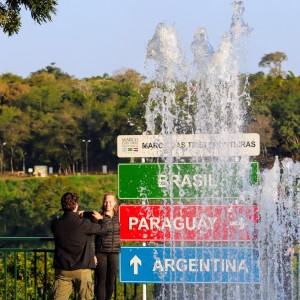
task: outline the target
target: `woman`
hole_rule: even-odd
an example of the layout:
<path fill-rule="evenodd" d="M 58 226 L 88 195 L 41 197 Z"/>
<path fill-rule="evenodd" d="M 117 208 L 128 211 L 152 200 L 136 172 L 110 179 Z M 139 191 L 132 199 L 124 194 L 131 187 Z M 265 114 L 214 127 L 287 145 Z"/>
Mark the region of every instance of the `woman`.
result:
<path fill-rule="evenodd" d="M 109 234 L 104 236 L 97 235 L 95 238 L 95 250 L 97 261 L 97 265 L 95 271 L 96 286 L 95 287 L 95 293 L 97 300 L 110 300 L 114 291 L 115 281 L 118 271 L 120 247 L 120 228 L 118 208 L 118 201 L 114 192 L 107 192 L 104 196 L 102 206 L 100 209 L 100 214 L 104 216 L 101 222 L 106 224 Z"/>

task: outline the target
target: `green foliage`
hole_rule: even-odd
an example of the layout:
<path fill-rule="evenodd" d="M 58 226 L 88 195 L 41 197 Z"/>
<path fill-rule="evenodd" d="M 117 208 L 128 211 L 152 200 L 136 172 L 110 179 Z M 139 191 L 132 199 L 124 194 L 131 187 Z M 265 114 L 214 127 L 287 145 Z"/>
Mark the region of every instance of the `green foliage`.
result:
<path fill-rule="evenodd" d="M 271 108 L 272 114 L 275 120 L 275 134 L 279 142 L 280 151 L 286 156 L 291 156 L 298 161 L 300 158 L 300 93 L 297 94 L 291 95 L 285 99 L 278 99 L 272 104 Z"/>
<path fill-rule="evenodd" d="M 57 0 L 25 0 L 27 1 L 21 0 L 15 0 L 13 1 L 7 0 L 4 2 L 0 2 L 0 28 L 2 28 L 3 32 L 8 34 L 10 36 L 17 33 L 21 27 L 21 16 L 20 18 L 21 7 L 23 6 L 25 9 L 30 11 L 32 19 L 39 24 L 49 21 L 51 21 L 51 15 L 56 13 Z"/>
<path fill-rule="evenodd" d="M 54 174 L 75 174 L 86 170 L 86 153 L 88 157 L 88 167 L 89 173 L 100 173 L 103 165 L 107 165 L 109 171 L 115 171 L 119 160 L 116 154 L 116 143 L 118 135 L 140 134 L 146 131 L 145 116 L 145 106 L 152 84 L 144 82 L 144 78 L 138 73 L 133 70 L 128 70 L 113 77 L 108 76 L 87 78 L 80 80 L 69 75 L 51 63 L 51 65 L 32 73 L 29 77 L 24 79 L 12 74 L 3 74 L 0 78 L 0 143 L 7 143 L 3 149 L 4 171 L 18 171 L 39 165 L 46 165 L 53 168 Z M 266 75 L 262 72 L 249 75 L 249 90 L 251 98 L 250 104 L 247 108 L 249 123 L 248 129 L 261 134 L 262 140 L 262 159 L 279 155 L 297 157 L 297 142 L 291 140 L 291 135 L 297 136 L 297 118 L 284 124 L 282 119 L 279 124 L 276 120 L 279 116 L 273 103 L 289 101 L 289 97 L 296 97 L 300 92 L 300 78 L 289 72 L 286 77 Z M 175 127 L 184 127 L 187 132 L 194 130 L 190 126 L 195 104 L 186 101 L 187 95 L 186 84 L 182 82 L 175 87 L 176 99 L 181 111 Z M 88 146 L 87 153 L 83 139 L 91 140 Z M 243 87 L 246 81 L 246 77 L 241 75 Z M 196 102 L 197 95 L 192 95 L 192 99 Z M 295 110 L 295 105 L 289 108 Z M 288 142 L 283 141 L 288 138 Z"/>
<path fill-rule="evenodd" d="M 145 121 L 143 117 L 145 108 L 144 104 L 147 98 L 146 94 L 149 90 L 149 85 L 142 82 L 142 77 L 135 71 L 129 70 L 125 73 L 114 78 L 108 77 L 103 78 L 99 77 L 80 80 L 73 78 L 52 64 L 33 73 L 25 80 L 7 73 L 0 77 L 0 100 L 3 105 L 0 114 L 0 140 L 8 144 L 6 131 L 14 130 L 13 124 L 5 115 L 5 108 L 12 110 L 18 110 L 27 118 L 26 122 L 18 121 L 25 127 L 30 129 L 28 135 L 21 135 L 14 146 L 12 161 L 18 170 L 23 167 L 22 163 L 26 158 L 26 165 L 32 167 L 36 165 L 47 165 L 53 167 L 55 173 L 63 172 L 67 174 L 76 174 L 85 168 L 86 153 L 82 139 L 91 139 L 88 151 L 90 171 L 98 172 L 102 165 L 107 165 L 110 170 L 114 170 L 117 164 L 116 147 L 116 139 L 119 134 L 132 134 L 141 133 L 145 127 Z M 9 158 L 11 154 L 7 145 L 4 152 L 5 171 L 9 170 L 10 163 Z M 3 121 L 1 127 L 1 117 Z"/>
<path fill-rule="evenodd" d="M 25 299 L 25 295 L 27 295 L 27 299 L 42 299 L 45 290 L 49 291 L 53 282 L 54 274 L 54 270 L 52 266 L 53 262 L 52 256 L 50 253 L 46 253 L 47 259 L 45 262 L 45 254 L 41 252 L 36 253 L 27 251 L 21 252 L 12 251 L 8 252 L 0 253 L 0 257 L 1 261 L 0 266 L 0 274 L 6 274 L 7 289 L 6 292 L 7 299 Z M 0 298 L 5 300 L 4 276 L 0 276 Z M 46 283 L 44 280 L 44 274 L 46 271 L 47 277 L 52 280 Z"/>
<path fill-rule="evenodd" d="M 14 168 L 14 158 L 16 150 L 22 150 L 22 145 L 28 140 L 30 135 L 29 120 L 29 116 L 16 107 L 3 105 L 1 108 L 0 121 L 0 132 L 2 132 L 2 138 L 1 140 L 6 142 L 6 146 L 10 152 L 10 167 L 13 174 Z"/>
<path fill-rule="evenodd" d="M 259 158 L 261 166 L 265 167 L 270 160 L 274 160 L 274 156 L 285 157 L 291 157 L 299 161 L 299 113 L 300 77 L 297 77 L 291 72 L 284 78 L 280 76 L 275 77 L 266 76 L 261 72 L 249 76 L 249 86 L 251 98 L 250 120 L 248 130 L 252 132 L 260 133 L 262 150 Z"/>
<path fill-rule="evenodd" d="M 46 73 L 54 75 L 55 79 L 70 78 L 72 77 L 68 74 L 64 72 L 63 72 L 61 68 L 55 67 L 55 63 L 51 63 L 51 65 L 50 66 L 46 66 L 45 68 L 32 73 L 32 75 L 37 75 Z"/>

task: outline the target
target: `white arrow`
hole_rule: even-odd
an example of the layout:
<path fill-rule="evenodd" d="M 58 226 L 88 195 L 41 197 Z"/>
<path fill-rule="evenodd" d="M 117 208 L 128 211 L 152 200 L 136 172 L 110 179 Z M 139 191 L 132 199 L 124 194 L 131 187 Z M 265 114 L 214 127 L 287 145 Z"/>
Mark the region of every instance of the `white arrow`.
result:
<path fill-rule="evenodd" d="M 138 273 L 138 265 L 140 265 L 141 267 L 142 264 L 140 259 L 135 255 L 130 261 L 130 267 L 133 263 L 134 267 L 134 275 L 137 275 Z"/>

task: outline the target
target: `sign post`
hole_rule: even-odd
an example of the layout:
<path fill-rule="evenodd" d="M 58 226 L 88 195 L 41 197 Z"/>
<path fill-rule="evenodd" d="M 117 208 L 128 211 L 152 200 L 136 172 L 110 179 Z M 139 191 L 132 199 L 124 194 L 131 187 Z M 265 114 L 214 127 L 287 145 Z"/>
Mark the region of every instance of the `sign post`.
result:
<path fill-rule="evenodd" d="M 143 283 L 143 297 L 146 297 L 145 283 L 222 283 L 226 284 L 237 283 L 259 284 L 258 249 L 245 247 L 245 242 L 255 240 L 256 236 L 256 225 L 258 221 L 258 205 L 144 205 L 120 205 L 121 241 L 135 241 L 142 242 L 144 247 L 122 247 L 120 258 L 120 282 Z M 225 164 L 218 166 L 211 163 L 174 163 L 170 165 L 160 163 L 118 164 L 118 194 L 120 199 L 175 199 L 199 199 L 203 198 L 216 199 L 228 198 L 239 199 L 241 192 L 244 197 L 248 197 L 243 191 L 244 178 L 247 173 L 249 183 L 253 185 L 258 184 L 258 163 L 253 163 L 242 169 L 238 163 Z M 141 135 L 119 136 L 117 141 L 119 158 L 184 157 L 259 156 L 260 140 L 258 133 L 244 134 L 193 134 L 160 136 L 150 135 Z M 146 247 L 144 242 L 194 242 L 195 240 L 206 245 L 210 242 L 228 243 L 226 247 Z M 231 242 L 243 242 L 240 247 L 230 247 Z"/>

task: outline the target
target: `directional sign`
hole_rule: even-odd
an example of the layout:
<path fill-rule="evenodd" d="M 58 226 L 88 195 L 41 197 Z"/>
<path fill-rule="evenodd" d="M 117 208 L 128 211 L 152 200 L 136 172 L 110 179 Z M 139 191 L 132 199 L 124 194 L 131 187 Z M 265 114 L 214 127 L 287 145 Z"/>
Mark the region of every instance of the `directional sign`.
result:
<path fill-rule="evenodd" d="M 260 154 L 260 138 L 259 134 L 253 133 L 225 134 L 194 134 L 172 135 L 163 136 L 161 135 L 122 135 L 117 137 L 117 151 L 118 157 L 171 157 L 198 157 L 207 156 L 211 157 L 218 156 L 256 156 Z"/>
<path fill-rule="evenodd" d="M 258 221 L 258 205 L 164 205 L 120 205 L 120 222 L 121 226 L 120 235 L 122 241 L 214 241 L 249 241 L 254 239 L 256 231 L 255 225 Z"/>
<path fill-rule="evenodd" d="M 225 167 L 214 166 L 210 164 L 192 163 L 179 163 L 173 164 L 170 171 L 168 166 L 161 163 L 150 163 L 132 164 L 118 164 L 118 188 L 119 198 L 124 199 L 139 199 L 143 198 L 152 199 L 171 198 L 176 199 L 180 198 L 211 197 L 238 197 L 241 191 L 242 178 L 244 174 L 240 174 L 240 169 L 238 164 L 231 164 Z M 248 172 L 249 180 L 251 184 L 256 184 L 258 180 L 258 164 L 255 162 L 250 164 Z"/>
<path fill-rule="evenodd" d="M 133 273 L 134 275 L 138 275 L 138 269 L 140 265 L 141 267 L 141 260 L 135 255 L 130 261 L 130 266 L 134 265 L 133 266 Z"/>
<path fill-rule="evenodd" d="M 207 248 L 193 247 L 186 247 L 182 248 L 176 247 L 172 248 L 164 247 L 122 247 L 120 258 L 120 281 L 134 283 L 217 283 L 259 283 L 258 254 L 258 250 L 250 248 L 221 248 L 211 247 Z"/>

